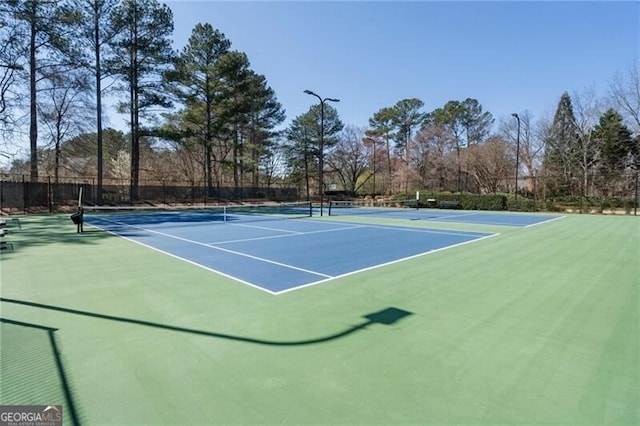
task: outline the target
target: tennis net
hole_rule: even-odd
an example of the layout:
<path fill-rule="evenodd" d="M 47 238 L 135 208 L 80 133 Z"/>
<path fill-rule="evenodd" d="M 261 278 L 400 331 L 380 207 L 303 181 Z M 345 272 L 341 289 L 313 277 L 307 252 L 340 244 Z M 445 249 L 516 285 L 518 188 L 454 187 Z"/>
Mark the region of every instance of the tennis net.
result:
<path fill-rule="evenodd" d="M 331 200 L 329 207 L 329 216 L 351 215 L 378 214 L 403 212 L 411 209 L 416 210 L 420 204 L 414 199 L 402 200 L 388 199 L 390 200 L 351 200 L 345 201 L 343 200 L 337 201 Z"/>
<path fill-rule="evenodd" d="M 128 224 L 148 224 L 164 222 L 180 222 L 184 223 L 193 222 L 228 223 L 243 221 L 276 220 L 312 217 L 312 206 L 309 201 L 298 202 L 253 204 L 222 205 L 206 206 L 166 205 L 158 206 L 144 205 L 122 206 L 83 206 L 85 218 L 90 222 L 92 217 Z"/>

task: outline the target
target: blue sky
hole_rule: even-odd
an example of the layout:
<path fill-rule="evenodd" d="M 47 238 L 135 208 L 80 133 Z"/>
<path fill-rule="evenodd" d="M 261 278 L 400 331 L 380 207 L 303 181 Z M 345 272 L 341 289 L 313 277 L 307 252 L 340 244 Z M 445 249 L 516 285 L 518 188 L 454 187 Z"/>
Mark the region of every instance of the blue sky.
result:
<path fill-rule="evenodd" d="M 253 70 L 265 76 L 287 112 L 287 122 L 308 110 L 316 99 L 302 93 L 308 88 L 322 96 L 339 98 L 341 102 L 336 106 L 344 123 L 365 127 L 374 112 L 383 107 L 391 106 L 401 99 L 415 97 L 425 101 L 425 111 L 431 111 L 454 99 L 476 98 L 497 119 L 528 110 L 537 118 L 553 113 L 563 91 L 572 93 L 593 86 L 599 95 L 605 95 L 608 83 L 616 71 L 625 69 L 638 59 L 640 48 L 640 2 L 588 2 L 452 1 L 445 2 L 323 1 L 237 1 L 233 2 L 180 0 L 166 2 L 174 13 L 176 49 L 183 47 L 196 23 L 207 22 L 224 33 L 232 43 L 232 48 L 247 53 Z"/>
<path fill-rule="evenodd" d="M 640 58 L 640 2 L 590 1 L 407 1 L 252 1 L 174 0 L 166 2 L 174 13 L 174 48 L 183 49 L 196 23 L 208 23 L 223 32 L 232 43 L 232 48 L 247 53 L 253 70 L 265 76 L 287 113 L 286 126 L 297 116 L 306 112 L 317 99 L 302 92 L 307 88 L 324 97 L 339 98 L 342 102 L 335 104 L 344 124 L 367 127 L 369 118 L 380 108 L 393 106 L 400 99 L 417 97 L 424 102 L 426 113 L 442 106 L 448 101 L 475 98 L 498 120 L 528 110 L 536 118 L 552 116 L 562 92 L 574 93 L 593 86 L 598 96 L 606 95 L 608 84 L 616 72 L 624 70 Z M 107 104 L 105 125 L 127 131 L 126 117 Z M 5 151 L 27 153 L 25 148 L 11 147 Z M 9 162 L 0 156 L 0 166 Z"/>

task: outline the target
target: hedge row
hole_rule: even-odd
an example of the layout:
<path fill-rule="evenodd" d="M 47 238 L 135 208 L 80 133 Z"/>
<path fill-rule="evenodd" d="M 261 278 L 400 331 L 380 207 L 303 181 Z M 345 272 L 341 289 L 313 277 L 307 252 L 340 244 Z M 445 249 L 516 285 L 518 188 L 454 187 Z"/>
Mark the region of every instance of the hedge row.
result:
<path fill-rule="evenodd" d="M 585 213 L 598 212 L 602 213 L 606 210 L 623 210 L 627 213 L 631 212 L 634 208 L 635 202 L 634 198 L 612 197 L 583 197 L 565 196 L 563 197 L 557 197 L 546 200 L 545 209 L 549 211 L 566 211 L 570 210 L 576 212 L 581 212 Z"/>
<path fill-rule="evenodd" d="M 479 194 L 420 191 L 420 206 L 425 207 L 442 207 L 455 208 L 455 203 L 459 203 L 460 208 L 466 210 L 478 210 L 499 211 L 503 210 L 516 211 L 547 211 L 562 212 L 569 211 L 587 213 L 598 212 L 602 213 L 608 210 L 624 210 L 627 214 L 633 211 L 635 203 L 634 198 L 612 197 L 557 197 L 544 200 L 536 200 L 520 196 L 516 198 L 513 194 Z M 415 198 L 415 193 L 401 193 L 394 197 L 399 200 L 405 200 Z M 445 201 L 446 207 L 441 203 Z M 431 202 L 427 200 L 436 200 Z"/>
<path fill-rule="evenodd" d="M 420 205 L 424 207 L 437 207 L 440 202 L 458 202 L 463 210 L 507 210 L 507 196 L 499 194 L 488 194 L 484 195 L 465 193 L 435 192 L 420 191 Z M 402 199 L 409 199 L 416 194 L 398 194 L 395 198 Z M 427 201 L 431 199 L 436 201 L 433 206 Z"/>

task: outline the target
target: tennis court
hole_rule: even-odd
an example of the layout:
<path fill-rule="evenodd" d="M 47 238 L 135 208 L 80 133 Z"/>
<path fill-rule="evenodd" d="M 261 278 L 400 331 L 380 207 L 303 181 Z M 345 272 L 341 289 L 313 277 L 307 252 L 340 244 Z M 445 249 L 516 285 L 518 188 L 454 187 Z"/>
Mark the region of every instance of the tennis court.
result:
<path fill-rule="evenodd" d="M 274 294 L 328 281 L 347 275 L 482 239 L 495 234 L 476 232 L 345 223 L 304 219 L 309 208 L 297 206 L 298 210 L 287 209 L 284 214 L 260 215 L 258 207 L 247 213 L 220 214 L 216 209 L 181 212 L 155 212 L 149 209 L 127 213 L 86 215 L 88 224 L 153 249 Z M 274 212 L 281 213 L 283 208 L 272 208 Z"/>
<path fill-rule="evenodd" d="M 517 213 L 519 214 L 496 212 L 472 211 L 440 210 L 427 208 L 395 207 L 375 207 L 366 203 L 332 201 L 330 207 L 329 214 L 336 217 L 347 216 L 373 216 L 389 218 L 443 222 L 522 227 L 533 226 L 553 220 L 559 219 L 563 215 L 551 214 L 535 214 Z M 407 203 L 406 199 L 398 204 L 403 204 Z"/>
<path fill-rule="evenodd" d="M 135 215 L 87 212 L 84 233 L 78 233 L 67 215 L 24 216 L 7 221 L 9 249 L 0 251 L 0 404 L 63 405 L 64 424 L 113 425 L 153 424 L 182 425 L 226 424 L 355 425 L 528 424 L 623 425 L 640 424 L 640 281 L 640 222 L 637 217 L 498 214 L 501 224 L 454 221 L 449 217 L 415 220 L 409 211 L 399 218 L 365 215 L 283 218 L 261 218 L 253 214 L 207 217 L 200 213 Z M 446 215 L 483 212 L 432 211 Z M 290 265 L 313 273 L 291 270 Z"/>

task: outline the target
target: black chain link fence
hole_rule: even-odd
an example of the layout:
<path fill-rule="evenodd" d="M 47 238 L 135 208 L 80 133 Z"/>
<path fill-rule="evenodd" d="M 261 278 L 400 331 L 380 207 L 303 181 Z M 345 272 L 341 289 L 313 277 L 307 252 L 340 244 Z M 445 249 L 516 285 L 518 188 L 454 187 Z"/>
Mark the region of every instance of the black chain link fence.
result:
<path fill-rule="evenodd" d="M 82 193 L 82 205 L 132 205 L 129 183 L 111 180 L 103 185 L 101 202 L 99 200 L 96 182 L 83 179 L 67 179 L 57 182 L 48 178 L 33 183 L 25 176 L 5 176 L 0 179 L 0 211 L 4 214 L 21 214 L 45 212 L 65 212 L 77 208 Z M 297 188 L 284 186 L 260 187 L 247 186 L 235 187 L 206 187 L 202 184 L 178 183 L 172 182 L 171 185 L 153 182 L 148 184 L 143 183 L 139 186 L 136 204 L 159 205 L 186 205 L 227 204 L 235 202 L 284 201 L 299 201 L 299 192 Z"/>

